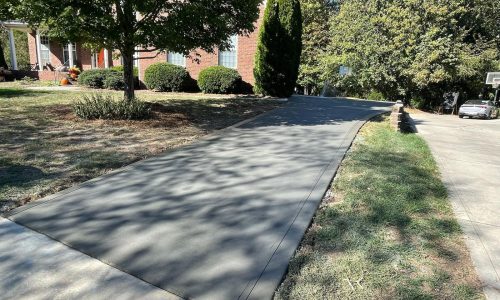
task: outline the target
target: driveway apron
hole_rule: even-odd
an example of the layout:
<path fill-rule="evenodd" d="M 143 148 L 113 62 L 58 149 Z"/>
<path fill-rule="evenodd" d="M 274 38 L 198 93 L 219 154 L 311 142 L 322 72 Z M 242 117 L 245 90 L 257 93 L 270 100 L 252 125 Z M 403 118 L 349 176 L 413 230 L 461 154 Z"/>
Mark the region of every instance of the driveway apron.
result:
<path fill-rule="evenodd" d="M 205 299 L 270 299 L 287 269 L 288 263 L 309 224 L 343 157 L 359 129 L 367 119 L 377 114 L 391 110 L 389 103 L 306 97 L 293 97 L 286 105 L 240 126 L 209 137 L 189 146 L 134 164 L 129 167 L 13 211 L 10 219 L 169 292 L 184 298 Z"/>

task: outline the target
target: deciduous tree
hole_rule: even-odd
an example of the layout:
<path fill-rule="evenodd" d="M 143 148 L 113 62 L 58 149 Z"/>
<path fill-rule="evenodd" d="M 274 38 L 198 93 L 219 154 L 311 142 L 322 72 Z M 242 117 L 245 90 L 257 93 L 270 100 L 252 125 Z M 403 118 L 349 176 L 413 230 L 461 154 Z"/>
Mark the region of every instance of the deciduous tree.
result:
<path fill-rule="evenodd" d="M 344 0 L 338 15 L 332 18 L 330 31 L 331 37 L 329 56 L 325 58 L 327 64 L 330 78 L 335 78 L 340 87 L 349 88 L 365 95 L 371 91 L 381 92 L 387 99 L 417 100 L 420 104 L 431 105 L 441 102 L 444 91 L 461 90 L 474 94 L 484 79 L 484 74 L 498 60 L 498 48 L 495 35 L 490 29 L 498 16 L 486 18 L 486 11 L 491 12 L 494 8 L 479 0 L 393 0 L 386 1 L 372 0 Z M 340 65 L 352 66 L 354 72 L 352 76 L 340 77 L 337 70 Z"/>
<path fill-rule="evenodd" d="M 337 10 L 339 5 L 338 1 L 324 0 L 300 0 L 303 19 L 303 39 L 302 37 L 303 46 L 299 71 L 298 79 L 297 83 L 303 88 L 306 94 L 318 94 L 323 86 L 323 75 L 325 71 L 325 66 L 322 58 L 329 53 L 327 51 L 329 45 L 330 39 L 329 29 L 330 19 Z"/>
<path fill-rule="evenodd" d="M 231 35 L 246 34 L 254 30 L 254 23 L 258 17 L 258 6 L 261 0 L 190 0 L 186 1 L 170 0 L 161 1 L 155 0 L 20 0 L 20 15 L 33 26 L 48 29 L 49 35 L 65 40 L 86 43 L 96 48 L 118 49 L 123 59 L 125 86 L 125 98 L 129 100 L 134 99 L 133 56 L 136 51 L 148 52 L 151 57 L 153 51 L 172 51 L 186 54 L 197 48 L 212 52 L 215 47 L 226 48 L 230 46 L 228 40 Z"/>

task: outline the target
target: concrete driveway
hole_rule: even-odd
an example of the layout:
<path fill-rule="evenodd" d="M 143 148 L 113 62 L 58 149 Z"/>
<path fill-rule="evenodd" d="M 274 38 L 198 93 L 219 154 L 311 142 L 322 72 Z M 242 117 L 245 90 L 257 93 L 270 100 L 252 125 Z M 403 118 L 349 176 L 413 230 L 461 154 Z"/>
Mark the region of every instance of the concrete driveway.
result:
<path fill-rule="evenodd" d="M 183 298 L 206 299 L 270 299 L 287 268 L 289 260 L 297 247 L 341 161 L 357 132 L 368 118 L 390 109 L 390 103 L 384 103 L 308 97 L 294 97 L 282 108 L 275 110 L 245 124 L 178 150 L 133 165 L 125 169 L 13 211 L 9 219 L 50 237 L 154 286 Z M 21 291 L 29 285 L 11 284 L 7 285 L 1 282 L 0 291 Z M 0 263 L 0 272 L 15 272 L 15 264 Z M 4 250 L 9 247 L 7 240 L 2 240 Z M 14 260 L 21 260 L 10 247 Z"/>
<path fill-rule="evenodd" d="M 488 299 L 500 299 L 500 152 L 500 119 L 492 120 L 460 119 L 456 116 L 440 115 L 420 113 L 410 115 L 416 124 L 417 130 L 428 142 L 437 160 L 449 191 L 454 210 L 466 235 L 466 241 L 471 253 L 472 258 L 481 279 L 485 285 L 484 289 Z"/>

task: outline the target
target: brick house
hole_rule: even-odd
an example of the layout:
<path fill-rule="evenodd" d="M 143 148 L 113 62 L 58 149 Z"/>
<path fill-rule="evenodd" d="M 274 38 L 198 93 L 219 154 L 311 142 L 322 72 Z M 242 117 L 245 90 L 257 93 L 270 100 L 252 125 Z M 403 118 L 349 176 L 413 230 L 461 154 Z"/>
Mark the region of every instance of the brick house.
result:
<path fill-rule="evenodd" d="M 84 70 L 99 68 L 107 68 L 121 65 L 121 60 L 118 55 L 113 55 L 114 50 L 102 49 L 95 53 L 77 43 L 63 44 L 51 40 L 39 30 L 33 31 L 25 23 L 13 21 L 3 23 L 11 31 L 9 36 L 13 39 L 13 30 L 22 30 L 28 34 L 28 44 L 30 56 L 31 71 L 19 72 L 24 76 L 29 76 L 44 80 L 53 80 L 56 76 L 54 70 L 61 66 L 77 66 Z M 197 79 L 200 72 L 207 67 L 221 65 L 238 70 L 245 82 L 253 85 L 255 81 L 253 74 L 254 59 L 257 48 L 257 44 L 259 28 L 262 22 L 265 4 L 260 6 L 260 15 L 255 25 L 256 29 L 248 36 L 232 36 L 231 40 L 233 47 L 227 51 L 215 50 L 213 54 L 200 50 L 193 51 L 187 58 L 181 54 L 169 52 L 165 53 L 136 53 L 135 65 L 139 70 L 139 79 L 143 78 L 146 68 L 155 62 L 168 62 L 185 67 L 193 78 Z M 12 57 L 13 69 L 17 69 L 15 54 L 15 45 L 10 42 Z"/>

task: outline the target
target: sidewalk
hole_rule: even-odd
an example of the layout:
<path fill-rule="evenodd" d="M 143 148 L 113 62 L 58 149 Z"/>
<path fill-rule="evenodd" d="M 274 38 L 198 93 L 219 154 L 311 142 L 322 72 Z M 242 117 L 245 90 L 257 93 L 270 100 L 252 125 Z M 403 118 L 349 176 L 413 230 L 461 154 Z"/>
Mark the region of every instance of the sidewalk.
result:
<path fill-rule="evenodd" d="M 488 299 L 500 299 L 500 152 L 500 119 L 494 120 L 460 119 L 456 116 L 438 115 L 423 113 L 411 114 L 418 131 L 428 142 L 439 165 L 456 215 L 464 231 L 468 248 L 480 278 L 484 284 L 484 290 Z"/>
<path fill-rule="evenodd" d="M 70 248 L 45 236 L 5 219 L 0 218 L 0 234 L 2 238 L 0 244 L 0 287 L 2 299 L 81 299 L 90 297 L 95 300 L 101 300 L 114 299 L 119 294 L 121 299 L 157 299 L 176 300 L 181 299 L 176 296 L 107 265 L 97 260 Z"/>

